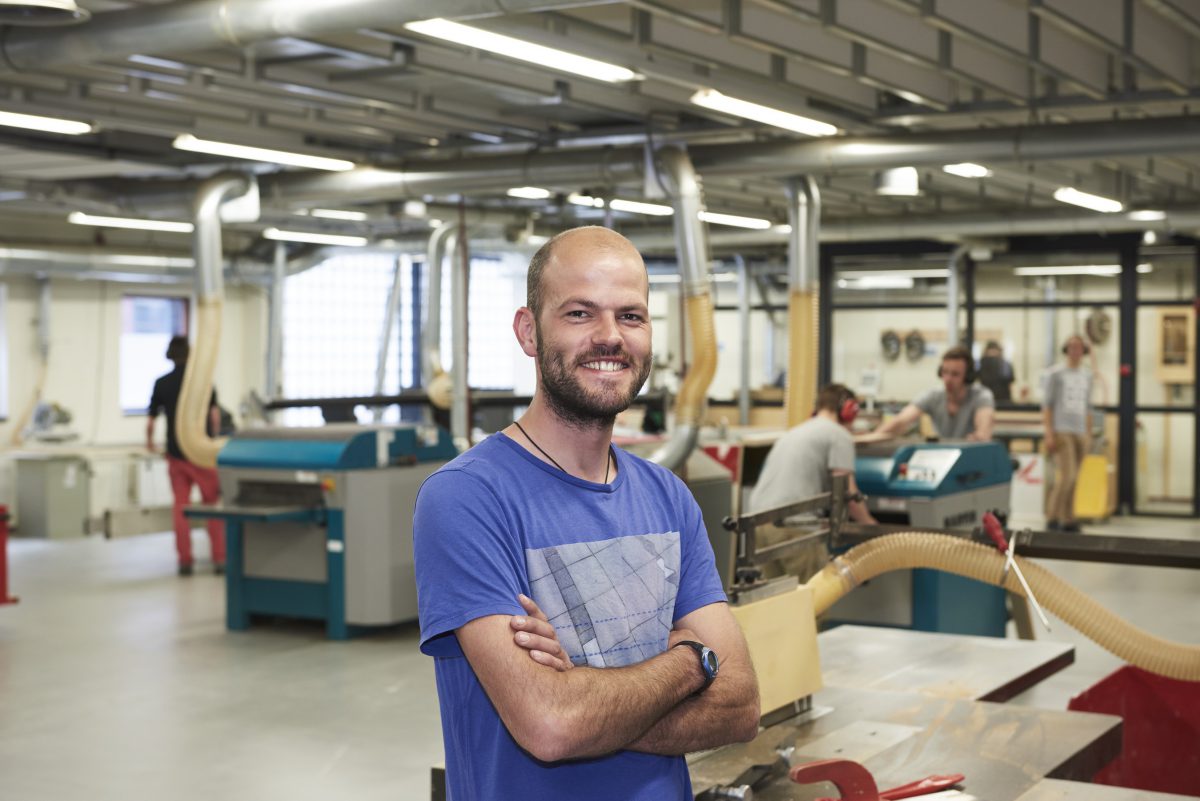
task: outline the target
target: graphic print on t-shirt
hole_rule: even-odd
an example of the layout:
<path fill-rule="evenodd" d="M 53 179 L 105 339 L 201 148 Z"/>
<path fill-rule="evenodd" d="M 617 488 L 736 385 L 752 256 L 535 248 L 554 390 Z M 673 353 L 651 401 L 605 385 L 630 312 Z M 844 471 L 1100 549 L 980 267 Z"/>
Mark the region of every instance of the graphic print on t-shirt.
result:
<path fill-rule="evenodd" d="M 629 536 L 526 550 L 526 561 L 532 596 L 555 628 L 559 640 L 574 664 L 596 667 L 615 667 L 639 663 L 666 650 L 680 578 L 680 536 L 678 532 Z"/>

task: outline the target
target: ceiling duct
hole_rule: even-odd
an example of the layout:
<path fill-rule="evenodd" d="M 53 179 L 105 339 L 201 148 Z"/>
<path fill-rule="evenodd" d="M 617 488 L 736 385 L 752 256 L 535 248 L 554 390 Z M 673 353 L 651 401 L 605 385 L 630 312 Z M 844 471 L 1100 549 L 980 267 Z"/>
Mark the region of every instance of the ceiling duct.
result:
<path fill-rule="evenodd" d="M 407 22 L 434 17 L 466 18 L 539 11 L 601 4 L 604 0 L 367 0 L 339 0 L 334 13 L 328 0 L 197 0 L 131 8 L 96 15 L 85 28 L 74 31 L 11 31 L 3 38 L 0 68 L 18 71 L 43 70 L 47 67 L 116 61 L 135 54 L 178 54 L 228 46 L 242 47 L 258 41 L 284 36 L 301 37 L 378 26 L 396 27 Z M 70 0 L 43 0 L 42 5 L 64 4 Z"/>
<path fill-rule="evenodd" d="M 76 24 L 88 20 L 91 14 L 88 10 L 79 8 L 74 0 L 0 0 L 0 24 L 18 26 L 56 26 Z"/>

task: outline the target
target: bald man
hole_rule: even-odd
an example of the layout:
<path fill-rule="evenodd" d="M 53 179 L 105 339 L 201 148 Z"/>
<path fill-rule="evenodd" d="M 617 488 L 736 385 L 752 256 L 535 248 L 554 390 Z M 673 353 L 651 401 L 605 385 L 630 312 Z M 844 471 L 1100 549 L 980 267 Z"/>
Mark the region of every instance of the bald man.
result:
<path fill-rule="evenodd" d="M 611 445 L 614 417 L 631 403 L 649 374 L 652 362 L 647 272 L 632 243 L 606 228 L 584 227 L 560 233 L 540 249 L 529 265 L 526 306 L 517 310 L 512 328 L 523 351 L 536 362 L 537 388 L 528 410 L 519 420 L 449 463 L 426 481 L 417 499 L 414 532 L 422 651 L 434 657 L 445 745 L 448 792 L 457 801 L 520 799 L 692 799 L 685 753 L 754 738 L 759 718 L 758 688 L 743 637 L 726 603 L 699 508 L 683 483 L 671 472 Z"/>

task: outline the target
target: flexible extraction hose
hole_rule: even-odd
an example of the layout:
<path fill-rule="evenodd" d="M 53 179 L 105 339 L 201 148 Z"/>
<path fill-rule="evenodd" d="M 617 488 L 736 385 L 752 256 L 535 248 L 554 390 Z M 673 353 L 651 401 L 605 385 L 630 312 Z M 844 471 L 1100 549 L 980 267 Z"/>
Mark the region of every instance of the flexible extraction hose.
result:
<path fill-rule="evenodd" d="M 683 465 L 697 443 L 708 391 L 716 370 L 717 351 L 712 294 L 709 282 L 709 251 L 705 229 L 698 215 L 703 209 L 703 196 L 699 179 L 687 154 L 675 145 L 660 147 L 656 154 L 660 180 L 672 201 L 677 254 L 691 346 L 692 361 L 676 397 L 674 429 L 669 439 L 650 456 L 649 460 L 673 470 Z"/>
<path fill-rule="evenodd" d="M 229 196 L 244 194 L 250 186 L 249 180 L 242 174 L 220 173 L 206 180 L 197 192 L 193 210 L 195 226 L 193 241 L 196 277 L 197 306 L 195 343 L 186 364 L 176 412 L 176 434 L 179 445 L 187 460 L 201 467 L 216 467 L 218 454 L 228 438 L 210 438 L 206 431 L 213 385 L 213 378 L 219 349 L 224 291 L 223 286 L 220 205 Z"/>
<path fill-rule="evenodd" d="M 995 585 L 1021 596 L 1025 594 L 1013 570 L 1005 574 L 1005 557 L 993 548 L 955 536 L 914 531 L 887 535 L 870 540 L 835 558 L 805 585 L 813 591 L 815 612 L 819 615 L 855 587 L 883 573 L 898 569 L 932 568 Z M 1035 563 L 1015 557 L 1032 590 L 1043 607 L 1115 655 L 1136 666 L 1159 675 L 1187 681 L 1200 681 L 1200 646 L 1173 642 L 1142 631 Z"/>
<path fill-rule="evenodd" d="M 819 297 L 817 292 L 805 290 L 793 290 L 789 296 L 789 316 L 788 320 L 789 344 L 789 364 L 786 377 L 786 389 L 785 406 L 787 414 L 786 425 L 790 428 L 800 424 L 810 417 L 815 406 L 819 332 L 818 307 Z"/>
<path fill-rule="evenodd" d="M 799 176 L 789 180 L 786 185 L 789 201 L 789 220 L 792 227 L 788 242 L 789 334 L 785 397 L 785 416 L 788 429 L 807 420 L 814 410 L 817 391 L 819 347 L 819 295 L 818 291 L 819 237 L 821 206 L 820 193 L 815 180 L 809 176 Z"/>

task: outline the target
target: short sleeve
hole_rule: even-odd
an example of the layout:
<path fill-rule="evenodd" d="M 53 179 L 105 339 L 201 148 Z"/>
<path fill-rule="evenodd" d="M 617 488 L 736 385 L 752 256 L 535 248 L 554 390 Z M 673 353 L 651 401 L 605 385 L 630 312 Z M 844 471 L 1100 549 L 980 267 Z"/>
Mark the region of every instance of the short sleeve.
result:
<path fill-rule="evenodd" d="M 682 506 L 684 524 L 681 531 L 681 573 L 673 617 L 674 622 L 703 606 L 728 600 L 716 568 L 714 555 L 700 509 L 692 496 L 678 479 L 672 476 L 676 484 L 676 502 Z"/>
<path fill-rule="evenodd" d="M 994 408 L 995 404 L 995 400 L 994 393 L 987 387 L 980 386 L 976 387 L 977 391 L 975 405 L 975 409 L 986 408 Z"/>
<path fill-rule="evenodd" d="M 855 468 L 855 450 L 853 438 L 850 433 L 842 429 L 833 432 L 833 436 L 830 446 L 828 469 L 833 470 L 841 470 L 853 472 Z"/>
<path fill-rule="evenodd" d="M 935 407 L 938 393 L 937 389 L 931 389 L 923 393 L 913 401 L 913 405 L 917 407 L 923 413 L 932 415 Z"/>
<path fill-rule="evenodd" d="M 1058 394 L 1059 372 L 1053 371 L 1047 375 L 1045 385 L 1043 405 L 1043 409 L 1053 408 L 1057 401 Z"/>
<path fill-rule="evenodd" d="M 449 634 L 475 618 L 497 614 L 523 614 L 516 595 L 529 592 L 524 556 L 518 534 L 506 520 L 498 498 L 476 477 L 463 470 L 440 470 L 425 481 L 418 495 L 414 513 L 414 553 L 422 652 L 432 656 L 461 656 L 458 640 Z"/>
<path fill-rule="evenodd" d="M 147 412 L 149 417 L 155 417 L 163 411 L 165 407 L 165 403 L 162 397 L 161 381 L 156 381 L 153 388 Z"/>

